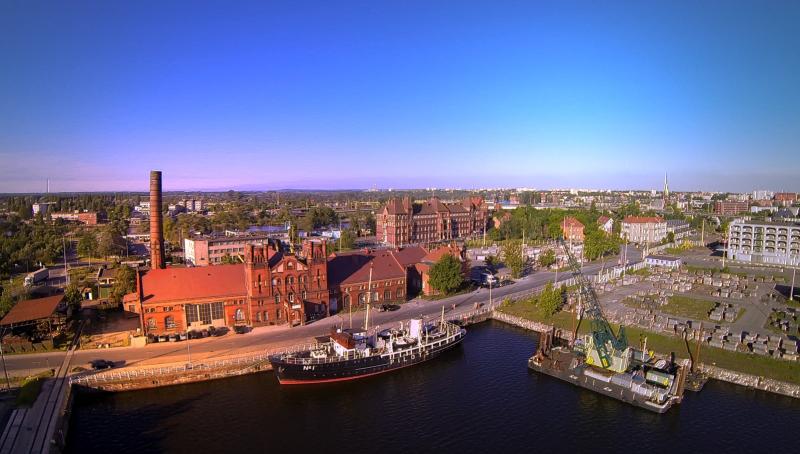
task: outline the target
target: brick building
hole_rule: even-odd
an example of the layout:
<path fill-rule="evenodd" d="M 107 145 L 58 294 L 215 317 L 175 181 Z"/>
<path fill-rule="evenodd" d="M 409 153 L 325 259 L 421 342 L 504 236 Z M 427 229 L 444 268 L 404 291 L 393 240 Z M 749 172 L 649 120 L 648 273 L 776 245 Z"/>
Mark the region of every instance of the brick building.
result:
<path fill-rule="evenodd" d="M 276 324 L 301 324 L 310 319 L 325 316 L 329 311 L 327 275 L 326 245 L 324 241 L 307 241 L 299 254 L 285 251 L 276 243 L 245 246 L 244 263 L 211 267 L 152 269 L 137 273 L 137 291 L 125 297 L 125 309 L 139 314 L 143 332 L 152 335 L 174 334 L 213 327 L 258 326 Z"/>
<path fill-rule="evenodd" d="M 779 204 L 785 206 L 789 206 L 793 204 L 798 201 L 798 193 L 792 193 L 784 192 L 782 193 L 776 193 L 774 196 L 774 200 Z"/>
<path fill-rule="evenodd" d="M 237 260 L 243 260 L 247 245 L 264 245 L 268 243 L 271 238 L 267 235 L 230 236 L 224 235 L 205 235 L 184 239 L 184 257 L 186 262 L 195 266 L 217 265 L 222 263 L 224 258 L 227 256 Z"/>
<path fill-rule="evenodd" d="M 409 244 L 430 243 L 465 238 L 474 233 L 482 232 L 487 221 L 488 209 L 482 198 L 478 197 L 470 197 L 459 203 L 443 203 L 436 197 L 419 204 L 412 203 L 409 198 L 400 199 L 396 198 L 389 201 L 376 215 L 376 235 L 379 242 L 396 247 Z"/>
<path fill-rule="evenodd" d="M 714 207 L 714 213 L 721 215 L 735 215 L 749 210 L 749 206 L 748 202 L 744 201 L 733 201 L 727 200 L 725 201 L 716 201 Z"/>
<path fill-rule="evenodd" d="M 431 269 L 443 256 L 448 255 L 452 256 L 461 263 L 461 269 L 462 275 L 466 278 L 469 272 L 469 262 L 466 256 L 466 249 L 452 244 L 439 247 L 431 251 L 422 258 L 415 266 L 416 271 L 420 277 L 422 293 L 427 296 L 437 295 L 439 292 L 432 288 L 429 283 Z"/>
<path fill-rule="evenodd" d="M 566 241 L 577 242 L 584 242 L 584 225 L 577 218 L 570 216 L 566 216 L 561 223 L 562 235 Z"/>

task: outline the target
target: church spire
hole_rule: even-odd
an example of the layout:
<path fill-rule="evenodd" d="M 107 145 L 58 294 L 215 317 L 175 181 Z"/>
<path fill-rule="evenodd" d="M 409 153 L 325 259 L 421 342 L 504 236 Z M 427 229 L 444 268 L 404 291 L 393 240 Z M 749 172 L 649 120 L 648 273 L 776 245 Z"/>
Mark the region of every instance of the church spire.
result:
<path fill-rule="evenodd" d="M 665 172 L 665 173 L 664 180 L 664 190 L 663 195 L 664 193 L 664 198 L 666 201 L 669 197 L 668 177 L 667 172 Z"/>

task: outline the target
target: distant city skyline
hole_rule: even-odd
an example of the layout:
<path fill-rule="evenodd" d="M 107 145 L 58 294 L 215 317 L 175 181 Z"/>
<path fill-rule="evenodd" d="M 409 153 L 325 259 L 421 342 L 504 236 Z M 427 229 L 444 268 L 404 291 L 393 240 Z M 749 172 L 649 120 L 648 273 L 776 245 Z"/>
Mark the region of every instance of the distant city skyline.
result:
<path fill-rule="evenodd" d="M 662 189 L 664 172 L 670 172 L 670 191 L 800 191 L 800 52 L 800 2 L 721 2 L 611 3 L 524 2 L 519 4 L 475 1 L 458 6 L 411 1 L 394 4 L 285 4 L 259 2 L 218 5 L 89 2 L 76 5 L 57 2 L 0 4 L 0 51 L 6 63 L 0 77 L 0 193 L 45 192 L 48 177 L 52 192 L 145 191 L 150 168 L 164 171 L 164 190 L 204 190 L 533 187 L 537 188 Z"/>

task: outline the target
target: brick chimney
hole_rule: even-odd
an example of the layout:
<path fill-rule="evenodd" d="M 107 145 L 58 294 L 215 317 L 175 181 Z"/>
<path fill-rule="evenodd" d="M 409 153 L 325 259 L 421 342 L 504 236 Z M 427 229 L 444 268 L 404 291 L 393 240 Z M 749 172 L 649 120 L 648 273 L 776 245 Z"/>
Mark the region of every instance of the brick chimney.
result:
<path fill-rule="evenodd" d="M 150 235 L 151 269 L 165 268 L 163 232 L 162 207 L 162 188 L 161 171 L 150 171 Z"/>

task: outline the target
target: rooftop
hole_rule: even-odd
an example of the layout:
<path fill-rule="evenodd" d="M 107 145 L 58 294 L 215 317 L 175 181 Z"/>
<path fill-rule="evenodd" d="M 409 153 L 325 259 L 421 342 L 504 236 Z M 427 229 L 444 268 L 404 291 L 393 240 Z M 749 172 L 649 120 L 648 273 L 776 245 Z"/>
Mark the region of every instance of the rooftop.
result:
<path fill-rule="evenodd" d="M 0 325 L 7 326 L 48 318 L 55 312 L 59 304 L 63 301 L 64 295 L 61 294 L 43 298 L 24 300 L 19 302 L 14 306 L 11 309 L 0 322 Z"/>
<path fill-rule="evenodd" d="M 205 267 L 152 269 L 142 274 L 142 294 L 144 303 L 154 303 L 185 300 L 245 296 L 247 292 L 245 280 L 245 269 L 243 264 L 234 264 L 230 265 L 219 265 Z"/>

